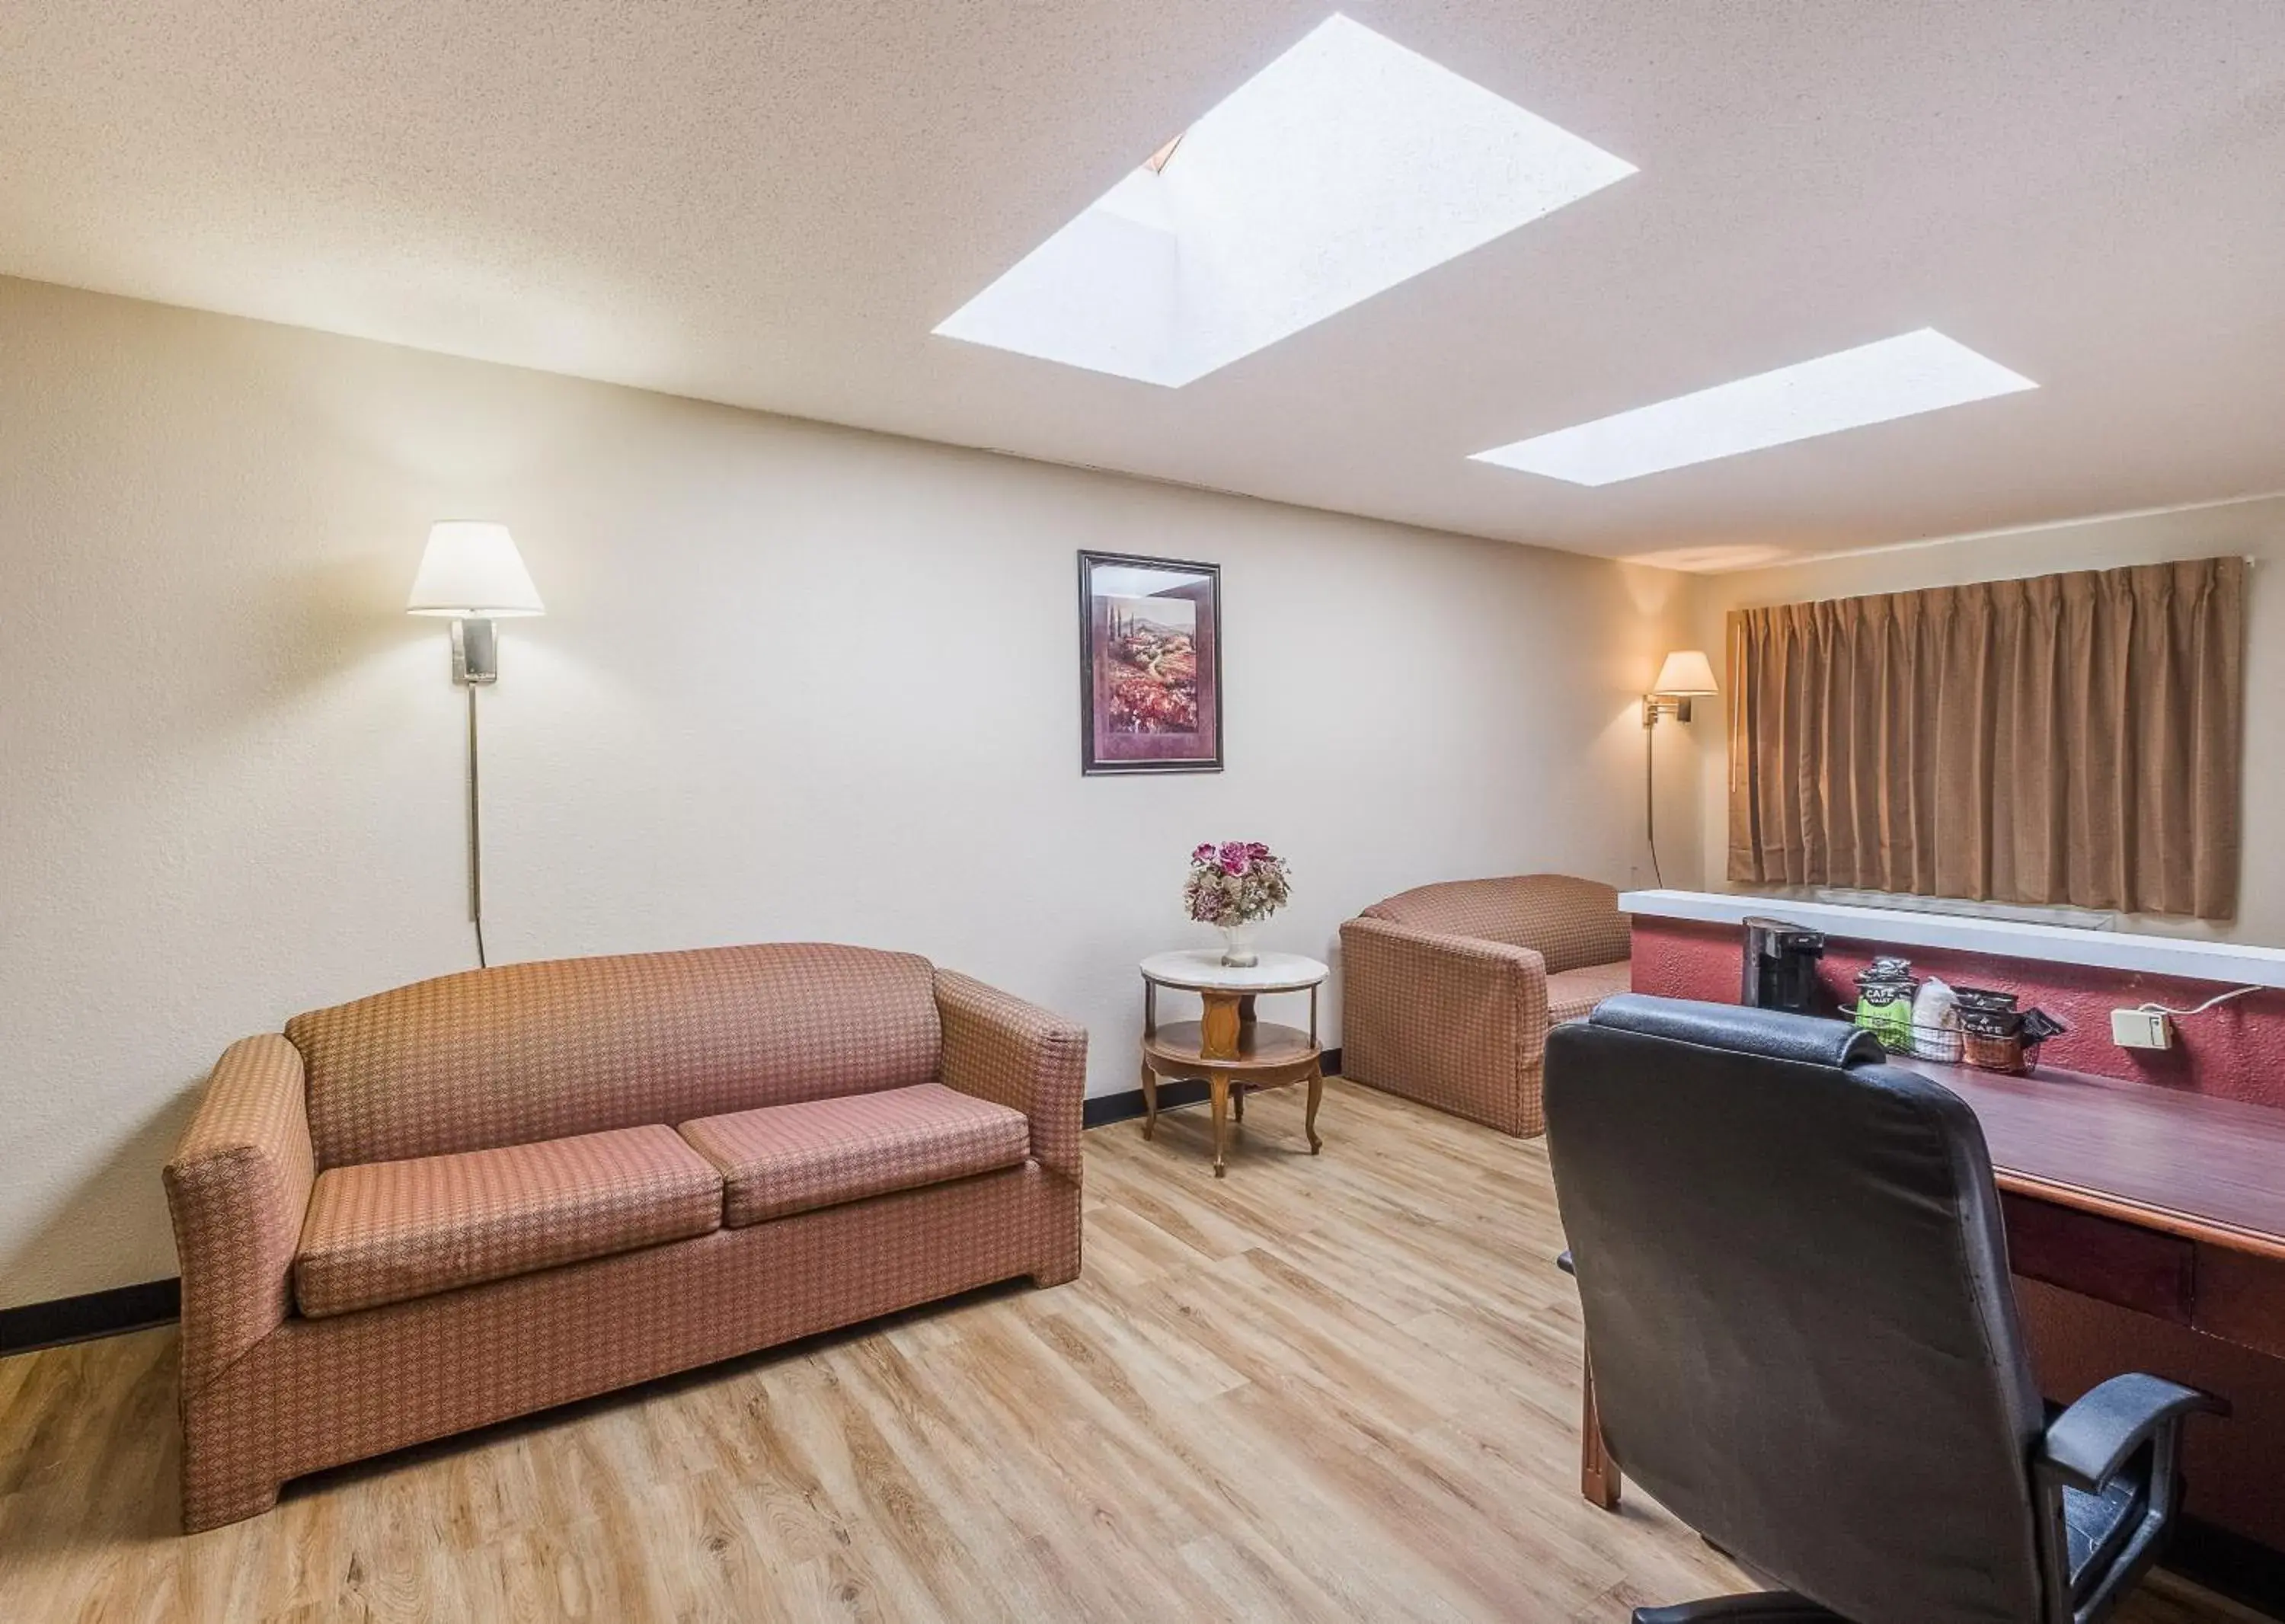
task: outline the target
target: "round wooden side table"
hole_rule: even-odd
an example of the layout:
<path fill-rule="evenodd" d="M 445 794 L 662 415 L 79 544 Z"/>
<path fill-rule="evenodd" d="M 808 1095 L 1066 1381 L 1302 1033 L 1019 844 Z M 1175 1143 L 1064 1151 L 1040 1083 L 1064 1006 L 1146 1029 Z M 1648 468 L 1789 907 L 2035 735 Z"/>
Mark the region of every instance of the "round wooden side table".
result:
<path fill-rule="evenodd" d="M 1158 1079 L 1205 1079 L 1209 1086 L 1214 1142 L 1213 1176 L 1225 1177 L 1228 1121 L 1234 1103 L 1237 1121 L 1243 1122 L 1246 1091 L 1307 1082 L 1305 1128 L 1312 1156 L 1322 1150 L 1315 1123 L 1322 1096 L 1322 1055 L 1317 1034 L 1317 990 L 1329 974 L 1328 965 L 1300 954 L 1263 953 L 1252 967 L 1224 966 L 1218 948 L 1161 953 L 1142 960 L 1140 968 L 1145 988 L 1145 1029 L 1141 1047 L 1141 1080 L 1145 1106 L 1142 1133 L 1146 1140 L 1154 1136 Z M 1258 995 L 1306 992 L 1310 996 L 1307 1030 L 1257 1021 L 1254 1004 Z M 1161 986 L 1197 992 L 1205 1004 L 1201 1020 L 1158 1026 L 1155 994 Z"/>

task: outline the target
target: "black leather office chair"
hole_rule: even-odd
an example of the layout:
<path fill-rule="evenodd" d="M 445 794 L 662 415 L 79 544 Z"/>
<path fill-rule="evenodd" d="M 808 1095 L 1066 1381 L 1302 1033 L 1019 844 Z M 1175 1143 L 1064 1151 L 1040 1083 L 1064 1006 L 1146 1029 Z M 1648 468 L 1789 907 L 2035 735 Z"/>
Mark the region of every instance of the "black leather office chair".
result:
<path fill-rule="evenodd" d="M 2046 1422 L 2019 1331 L 1996 1192 L 1982 1130 L 1963 1101 L 1928 1078 L 1884 1065 L 1875 1040 L 1841 1023 L 1719 1005 L 1622 994 L 1551 1035 L 1544 1077 L 1549 1149 L 1581 1296 L 1606 1441 L 1619 1467 L 1708 1541 L 1786 1589 L 1634 1612 L 1636 1624 L 1837 1618 L 1861 1624 L 2086 1624 L 2105 1615 L 2155 1557 L 2178 1503 L 2179 1429 L 2187 1414 L 2224 1408 L 2211 1397 L 2146 1374 L 2113 1377 Z"/>

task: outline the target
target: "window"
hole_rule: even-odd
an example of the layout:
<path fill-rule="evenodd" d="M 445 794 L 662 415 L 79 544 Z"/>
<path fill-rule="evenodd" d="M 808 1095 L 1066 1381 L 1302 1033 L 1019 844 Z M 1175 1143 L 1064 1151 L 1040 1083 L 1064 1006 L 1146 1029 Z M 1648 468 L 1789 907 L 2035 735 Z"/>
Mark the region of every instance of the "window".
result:
<path fill-rule="evenodd" d="M 1849 886 L 1892 892 L 2230 919 L 2238 891 L 2245 561 L 2234 556 L 1740 610 L 1730 616 L 1730 879 L 1756 884 Z"/>

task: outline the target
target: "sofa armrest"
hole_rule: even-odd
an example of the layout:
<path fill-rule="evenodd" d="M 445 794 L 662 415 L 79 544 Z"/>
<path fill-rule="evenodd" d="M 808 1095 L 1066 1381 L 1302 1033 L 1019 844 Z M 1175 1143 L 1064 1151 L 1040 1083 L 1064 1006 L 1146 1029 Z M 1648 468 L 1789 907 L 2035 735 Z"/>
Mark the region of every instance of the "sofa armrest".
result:
<path fill-rule="evenodd" d="M 1519 1134 L 1542 1132 L 1538 1085 L 1548 1025 L 1546 961 L 1536 950 L 1485 939 L 1449 935 L 1370 917 L 1357 917 L 1341 925 L 1343 985 L 1342 1040 L 1344 1068 L 1353 1077 Z"/>
<path fill-rule="evenodd" d="M 215 1067 L 192 1122 L 162 1171 L 182 1275 L 182 1386 L 185 1394 L 199 1390 L 279 1326 L 291 1309 L 291 1267 L 315 1177 L 300 1052 L 281 1034 L 267 1034 L 233 1043 Z"/>
<path fill-rule="evenodd" d="M 1032 1155 L 1042 1166 L 1077 1181 L 1080 1178 L 1088 1033 L 1084 1028 L 963 975 L 938 969 L 935 973 L 935 994 L 942 1032 L 941 1082 L 958 1092 L 1023 1111 L 1030 1122 Z"/>

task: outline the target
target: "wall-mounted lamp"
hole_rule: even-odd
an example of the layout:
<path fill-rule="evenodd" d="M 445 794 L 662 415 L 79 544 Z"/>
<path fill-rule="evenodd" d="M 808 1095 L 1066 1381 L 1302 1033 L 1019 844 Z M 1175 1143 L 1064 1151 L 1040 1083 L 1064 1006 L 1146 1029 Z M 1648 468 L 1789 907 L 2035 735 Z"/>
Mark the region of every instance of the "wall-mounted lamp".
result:
<path fill-rule="evenodd" d="M 433 524 L 407 605 L 408 614 L 451 618 L 454 682 L 467 685 L 491 684 L 498 679 L 496 619 L 544 615 L 544 606 L 506 525 L 483 522 L 451 521 Z"/>
<path fill-rule="evenodd" d="M 1655 841 L 1654 803 L 1654 730 L 1661 715 L 1671 715 L 1683 724 L 1691 722 L 1693 698 L 1715 696 L 1719 691 L 1708 657 L 1698 649 L 1669 652 L 1651 689 L 1643 694 L 1643 722 L 1645 744 L 1645 834 L 1656 882 L 1664 885 Z"/>
<path fill-rule="evenodd" d="M 1680 722 L 1691 722 L 1692 698 L 1715 696 L 1719 691 L 1709 661 L 1701 650 L 1682 650 L 1669 653 L 1650 691 L 1644 694 L 1644 726 L 1652 728 L 1661 715 L 1671 714 Z"/>
<path fill-rule="evenodd" d="M 506 525 L 483 522 L 450 521 L 433 524 L 406 607 L 408 614 L 452 618 L 452 680 L 467 687 L 467 808 L 470 917 L 474 925 L 480 967 L 488 963 L 483 938 L 481 859 L 481 808 L 476 699 L 478 688 L 498 681 L 497 618 L 542 616 L 545 608 Z"/>

